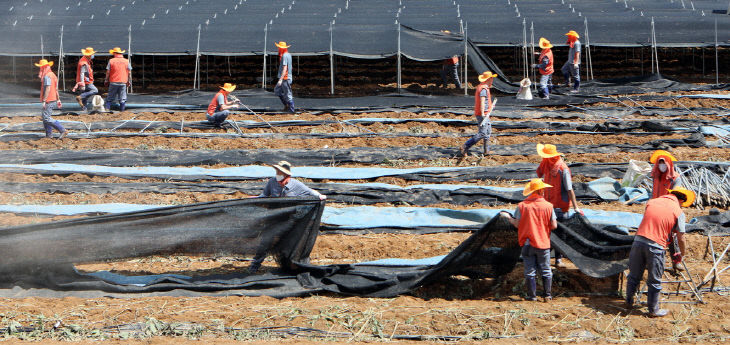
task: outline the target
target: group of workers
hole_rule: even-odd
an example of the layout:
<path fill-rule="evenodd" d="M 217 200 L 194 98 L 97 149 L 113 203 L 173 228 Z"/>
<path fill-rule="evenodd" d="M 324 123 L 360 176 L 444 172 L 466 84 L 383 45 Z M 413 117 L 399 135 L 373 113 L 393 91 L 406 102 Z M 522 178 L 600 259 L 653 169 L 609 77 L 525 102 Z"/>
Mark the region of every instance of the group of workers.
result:
<path fill-rule="evenodd" d="M 667 315 L 668 310 L 659 308 L 659 298 L 661 290 L 661 278 L 664 272 L 665 252 L 669 248 L 674 270 L 682 270 L 678 265 L 682 262 L 685 251 L 685 215 L 681 208 L 691 206 L 695 199 L 695 193 L 681 186 L 678 173 L 673 164 L 677 159 L 670 153 L 663 150 L 657 150 L 651 155 L 653 188 L 652 197 L 647 203 L 643 217 L 635 236 L 629 256 L 629 273 L 627 279 L 625 304 L 628 309 L 634 308 L 634 298 L 645 271 L 647 272 L 647 303 L 650 316 L 659 317 Z M 558 225 L 558 220 L 566 219 L 567 211 L 572 205 L 576 213 L 583 213 L 577 206 L 577 202 L 570 186 L 570 171 L 562 160 L 554 145 L 537 144 L 537 150 L 542 160 L 537 172 L 538 177 L 531 180 L 525 185 L 523 193 L 527 198 L 519 203 L 513 215 L 503 211 L 499 214 L 518 229 L 518 241 L 522 249 L 527 300 L 537 300 L 536 272 L 539 267 L 544 289 L 543 297 L 546 302 L 552 299 L 552 271 L 550 267 L 551 248 L 550 234 Z M 559 254 L 556 249 L 556 265 Z"/>
<path fill-rule="evenodd" d="M 653 185 L 652 198 L 647 204 L 644 216 L 636 234 L 630 253 L 625 303 L 629 307 L 633 307 L 635 294 L 645 270 L 647 274 L 649 314 L 653 316 L 665 316 L 667 311 L 658 307 L 658 302 L 664 265 L 665 250 L 669 247 L 674 269 L 679 269 L 685 247 L 684 239 L 685 217 L 681 207 L 691 206 L 696 195 L 681 186 L 679 174 L 674 164 L 676 158 L 668 152 L 659 149 L 651 156 Z M 524 264 L 524 274 L 528 300 L 537 300 L 537 269 L 539 269 L 544 289 L 543 298 L 548 301 L 552 299 L 552 282 L 550 232 L 558 226 L 558 221 L 567 220 L 571 205 L 576 213 L 583 214 L 573 192 L 571 171 L 554 144 L 537 144 L 537 153 L 542 159 L 536 171 L 537 176 L 525 185 L 523 194 L 527 198 L 519 203 L 513 214 L 503 211 L 499 214 L 519 230 L 517 235 Z M 489 154 L 489 141 L 491 134 L 490 114 L 494 106 L 489 89 L 497 75 L 489 71 L 478 76 L 479 83 L 475 92 L 474 112 L 479 130 L 458 149 L 462 157 L 467 156 L 469 148 L 481 140 L 485 140 L 485 154 Z M 51 69 L 54 63 L 43 59 L 37 63 L 41 85 L 42 119 L 47 137 L 51 137 L 53 129 L 58 130 L 62 139 L 68 133 L 60 123 L 50 116 L 53 109 L 62 107 L 57 88 L 58 78 Z M 109 88 L 104 106 L 110 110 L 113 101 L 119 101 L 120 110 L 126 110 L 126 88 L 130 85 L 132 65 L 122 55 L 126 52 L 117 47 L 109 51 L 114 57 L 109 60 L 104 84 Z M 273 166 L 277 175 L 270 179 L 259 197 L 294 197 L 309 196 L 325 200 L 326 196 L 308 187 L 292 177 L 290 162 L 282 161 Z M 93 60 L 96 53 L 92 47 L 81 50 L 83 55 L 78 62 L 75 85 L 72 91 L 80 93 L 76 98 L 82 109 L 89 109 L 91 98 L 100 92 L 94 84 Z M 276 85 L 274 91 L 284 106 L 283 111 L 294 113 L 292 59 L 287 42 L 276 42 L 280 59 Z M 228 96 L 237 86 L 226 82 L 211 101 L 206 114 L 207 121 L 220 127 L 229 115 L 229 110 L 237 108 L 241 104 Z M 539 96 L 548 99 L 552 89 L 553 60 L 552 45 L 546 38 L 540 38 L 539 45 L 542 50 L 534 67 L 541 73 Z M 561 69 L 567 86 L 573 81 L 573 92 L 578 91 L 580 84 L 579 70 L 581 49 L 578 34 L 573 30 L 566 34 L 570 49 L 568 59 Z M 441 74 L 444 86 L 451 77 L 459 88 L 458 57 L 454 56 L 444 62 Z M 261 250 L 255 257 L 248 271 L 257 272 L 267 253 Z M 562 254 L 555 250 L 555 265 L 560 267 Z M 673 246 L 675 239 L 679 249 Z"/>
<path fill-rule="evenodd" d="M 48 138 L 52 137 L 52 129 L 58 130 L 60 139 L 64 138 L 68 132 L 60 123 L 51 117 L 53 109 L 62 107 L 58 92 L 58 78 L 51 68 L 54 62 L 42 59 L 34 65 L 40 68 L 38 76 L 41 82 L 42 121 Z M 127 97 L 127 88 L 130 84 L 132 65 L 123 55 L 125 51 L 116 46 L 108 52 L 113 55 L 107 65 L 104 83 L 108 88 L 108 95 L 104 104 L 107 109 L 111 108 L 112 102 L 119 102 L 120 110 L 125 110 Z M 96 52 L 91 46 L 81 50 L 82 56 L 78 61 L 76 76 L 76 84 L 71 91 L 81 93 L 75 97 L 84 112 L 90 108 L 92 97 L 98 95 L 99 91 L 95 84 L 93 62 Z"/>

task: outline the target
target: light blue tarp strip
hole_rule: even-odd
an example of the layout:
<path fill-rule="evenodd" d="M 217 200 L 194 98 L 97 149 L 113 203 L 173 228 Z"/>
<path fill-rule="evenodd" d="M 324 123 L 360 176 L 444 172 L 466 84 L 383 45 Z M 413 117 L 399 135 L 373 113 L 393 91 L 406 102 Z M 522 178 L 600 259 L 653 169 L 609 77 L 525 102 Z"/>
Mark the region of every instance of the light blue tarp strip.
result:
<path fill-rule="evenodd" d="M 690 95 L 677 95 L 674 97 L 683 98 L 699 98 L 720 99 L 730 99 L 730 94 L 694 94 Z"/>
<path fill-rule="evenodd" d="M 730 136 L 730 125 L 713 125 L 711 126 L 700 126 L 699 128 L 700 132 L 704 135 L 726 136 Z"/>
<path fill-rule="evenodd" d="M 623 188 L 617 180 L 609 177 L 604 177 L 588 183 L 588 188 L 594 192 L 602 199 L 608 201 L 620 201 L 625 202 L 635 197 L 637 197 L 630 203 L 643 203 L 649 200 L 650 196 L 646 190 L 642 188 Z"/>
<path fill-rule="evenodd" d="M 25 165 L 15 164 L 0 164 L 0 168 L 26 169 L 43 172 L 63 171 L 67 172 L 122 175 L 126 174 L 140 176 L 144 175 L 155 176 L 165 175 L 188 176 L 197 176 L 202 175 L 216 177 L 265 178 L 275 175 L 272 167 L 250 165 L 246 166 L 212 169 L 196 167 L 113 167 L 94 165 L 84 165 L 60 163 L 46 164 Z M 473 169 L 477 167 L 430 167 L 406 169 L 388 168 L 352 168 L 330 167 L 308 167 L 304 166 L 291 168 L 294 177 L 317 179 L 368 179 L 386 176 L 413 173 L 419 173 L 453 171 L 460 171 Z"/>
<path fill-rule="evenodd" d="M 151 104 L 139 103 L 141 104 L 133 103 L 127 103 L 126 106 L 128 109 L 137 108 L 152 108 L 175 109 L 184 109 L 189 110 L 200 109 L 204 109 L 204 107 L 197 105 L 166 104 Z M 0 104 L 0 108 L 7 107 L 19 107 L 40 108 L 38 103 L 6 103 L 4 104 Z M 81 106 L 77 104 L 71 103 L 64 103 L 61 110 L 76 109 L 81 110 Z"/>
<path fill-rule="evenodd" d="M 87 273 L 84 275 L 92 276 L 108 282 L 121 285 L 146 286 L 170 279 L 189 280 L 191 277 L 185 275 L 173 274 L 143 275 L 145 276 L 128 276 L 114 273 L 107 271 L 96 271 L 98 272 Z"/>
<path fill-rule="evenodd" d="M 365 265 L 388 266 L 430 266 L 438 264 L 446 255 L 441 255 L 427 258 L 417 259 L 407 259 L 393 258 L 383 259 L 365 262 L 357 263 L 354 265 Z"/>
<path fill-rule="evenodd" d="M 476 209 L 456 210 L 440 208 L 416 207 L 388 207 L 358 206 L 354 207 L 338 208 L 326 207 L 322 217 L 322 223 L 342 229 L 362 229 L 384 227 L 410 228 L 429 227 L 478 227 L 485 223 L 501 210 L 495 209 Z M 0 205 L 0 212 L 28 214 L 57 215 L 79 215 L 105 213 L 118 213 L 147 210 L 167 206 L 164 205 L 113 204 L 83 204 L 79 205 Z M 636 228 L 641 223 L 642 215 L 633 213 L 583 209 L 586 216 L 592 223 L 622 226 Z M 513 212 L 513 208 L 506 211 Z"/>

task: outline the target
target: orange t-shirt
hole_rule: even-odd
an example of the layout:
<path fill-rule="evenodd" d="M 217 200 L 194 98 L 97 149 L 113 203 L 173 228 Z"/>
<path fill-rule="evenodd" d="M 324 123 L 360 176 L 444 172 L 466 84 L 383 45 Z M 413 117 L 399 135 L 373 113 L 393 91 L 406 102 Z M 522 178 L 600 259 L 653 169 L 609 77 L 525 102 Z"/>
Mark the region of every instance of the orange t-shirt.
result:
<path fill-rule="evenodd" d="M 540 249 L 548 249 L 552 246 L 550 244 L 551 222 L 554 212 L 553 205 L 542 197 L 535 194 L 533 194 L 518 204 L 518 209 L 520 214 L 518 226 L 518 241 L 520 246 L 524 245 L 528 238 L 532 247 Z"/>
<path fill-rule="evenodd" d="M 637 236 L 641 236 L 653 241 L 665 248 L 668 244 L 669 233 L 674 229 L 680 216 L 683 212 L 675 195 L 671 194 L 667 194 L 650 200 L 647 203 L 644 215 L 636 234 Z"/>

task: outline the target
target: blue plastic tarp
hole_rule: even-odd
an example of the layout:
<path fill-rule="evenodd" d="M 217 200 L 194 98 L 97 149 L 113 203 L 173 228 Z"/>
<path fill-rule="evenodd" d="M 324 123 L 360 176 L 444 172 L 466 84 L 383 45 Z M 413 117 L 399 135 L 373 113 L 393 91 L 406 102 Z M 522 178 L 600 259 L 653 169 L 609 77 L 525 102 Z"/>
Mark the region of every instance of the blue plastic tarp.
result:
<path fill-rule="evenodd" d="M 604 177 L 588 183 L 588 187 L 600 197 L 604 200 L 609 201 L 616 201 L 627 202 L 633 200 L 628 204 L 637 203 L 643 203 L 649 200 L 650 194 L 643 188 L 623 188 L 618 181 L 609 177 Z"/>
<path fill-rule="evenodd" d="M 322 223 L 341 229 L 363 229 L 384 227 L 411 229 L 422 227 L 445 228 L 454 227 L 458 228 L 473 227 L 479 227 L 497 214 L 500 209 L 476 209 L 456 210 L 440 208 L 416 207 L 388 207 L 358 206 L 340 208 L 326 207 L 322 216 Z M 0 212 L 47 215 L 80 215 L 104 213 L 119 213 L 145 210 L 167 206 L 165 205 L 115 204 L 81 204 L 79 205 L 0 205 Z M 643 215 L 626 212 L 606 211 L 583 209 L 585 215 L 591 223 L 597 224 L 614 225 L 635 228 L 640 224 Z"/>

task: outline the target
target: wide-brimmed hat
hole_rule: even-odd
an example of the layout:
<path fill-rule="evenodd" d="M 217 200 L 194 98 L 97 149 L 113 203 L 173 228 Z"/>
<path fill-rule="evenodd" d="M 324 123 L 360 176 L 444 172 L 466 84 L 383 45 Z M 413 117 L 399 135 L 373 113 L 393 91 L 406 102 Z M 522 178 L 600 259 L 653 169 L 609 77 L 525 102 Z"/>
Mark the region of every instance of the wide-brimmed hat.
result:
<path fill-rule="evenodd" d="M 499 75 L 495 74 L 494 75 L 491 71 L 487 71 L 479 75 L 478 79 L 480 82 L 484 82 L 491 78 L 497 77 Z"/>
<path fill-rule="evenodd" d="M 236 85 L 229 83 L 225 83 L 224 85 L 220 86 L 220 88 L 228 92 L 231 92 L 235 90 L 236 86 Z"/>
<path fill-rule="evenodd" d="M 650 163 L 654 164 L 655 163 L 656 163 L 661 156 L 665 156 L 668 158 L 672 161 L 677 161 L 677 159 L 670 153 L 664 150 L 656 150 L 652 155 L 650 158 Z"/>
<path fill-rule="evenodd" d="M 290 46 L 291 45 L 286 45 L 288 44 L 284 41 L 279 41 L 281 42 L 276 42 L 274 43 L 276 47 L 281 48 L 289 48 Z"/>
<path fill-rule="evenodd" d="M 539 156 L 543 158 L 550 158 L 562 155 L 562 153 L 558 152 L 556 146 L 551 144 L 542 144 L 538 143 L 536 146 L 536 149 Z"/>
<path fill-rule="evenodd" d="M 120 47 L 116 47 L 110 50 L 109 51 L 110 54 L 123 54 L 127 51 L 122 50 Z"/>
<path fill-rule="evenodd" d="M 696 197 L 696 195 L 693 191 L 686 189 L 682 187 L 678 187 L 674 189 L 668 189 L 669 194 L 670 193 L 678 193 L 684 195 L 686 200 L 680 204 L 683 207 L 687 207 L 691 205 L 694 201 Z"/>
<path fill-rule="evenodd" d="M 572 36 L 576 38 L 579 38 L 580 37 L 578 33 L 576 31 L 572 30 L 569 31 L 569 32 L 564 35 L 568 36 Z"/>
<path fill-rule="evenodd" d="M 42 59 L 37 63 L 35 63 L 35 66 L 39 67 L 43 67 L 47 65 L 48 66 L 53 66 L 54 62 L 52 61 L 47 61 L 46 59 Z"/>
<path fill-rule="evenodd" d="M 552 187 L 552 186 L 546 183 L 540 178 L 532 178 L 525 186 L 523 192 L 523 196 L 527 196 L 536 191 L 541 189 L 548 188 Z"/>
<path fill-rule="evenodd" d="M 95 54 L 96 52 L 92 47 L 88 47 L 86 48 L 81 50 L 82 54 L 85 56 L 90 56 Z"/>
<path fill-rule="evenodd" d="M 542 37 L 539 40 L 539 47 L 542 49 L 548 49 L 553 47 L 553 46 L 550 41 Z"/>
<path fill-rule="evenodd" d="M 271 166 L 281 172 L 289 176 L 291 176 L 291 165 L 289 162 L 285 161 L 280 161 L 276 164 Z"/>

